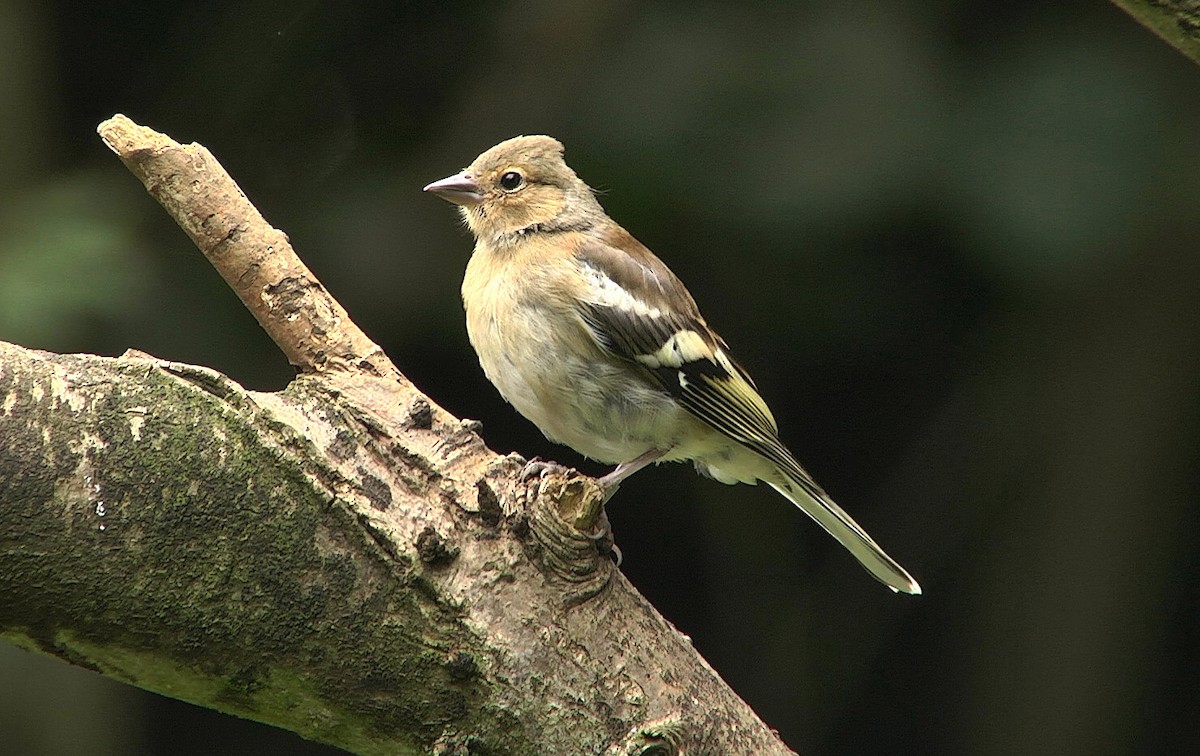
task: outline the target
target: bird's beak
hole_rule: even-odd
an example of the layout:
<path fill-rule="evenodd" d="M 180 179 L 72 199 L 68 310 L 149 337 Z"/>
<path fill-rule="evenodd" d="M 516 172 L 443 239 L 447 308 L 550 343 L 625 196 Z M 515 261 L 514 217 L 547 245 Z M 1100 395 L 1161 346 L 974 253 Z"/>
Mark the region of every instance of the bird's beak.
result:
<path fill-rule="evenodd" d="M 449 202 L 463 206 L 471 206 L 479 204 L 483 199 L 482 189 L 469 173 L 462 172 L 431 183 L 424 187 L 423 191 L 431 193 Z"/>

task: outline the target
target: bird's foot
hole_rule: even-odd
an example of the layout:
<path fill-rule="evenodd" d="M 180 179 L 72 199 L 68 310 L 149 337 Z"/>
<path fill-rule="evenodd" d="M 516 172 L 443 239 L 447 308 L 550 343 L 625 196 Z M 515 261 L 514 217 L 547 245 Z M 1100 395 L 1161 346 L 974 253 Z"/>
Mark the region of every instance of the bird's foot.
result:
<path fill-rule="evenodd" d="M 621 550 L 615 545 L 611 526 L 602 502 L 600 515 L 595 529 L 590 532 L 583 532 L 584 536 L 596 542 L 598 551 L 609 556 L 618 568 L 624 559 Z M 525 463 L 519 476 L 520 480 L 525 483 L 542 479 L 552 474 L 568 475 L 573 470 L 556 462 L 534 458 Z M 604 502 L 607 502 L 619 487 L 619 481 L 610 485 L 605 485 L 603 477 L 599 481 L 604 492 Z"/>
<path fill-rule="evenodd" d="M 525 463 L 520 474 L 520 479 L 525 482 L 535 479 L 539 479 L 544 478 L 552 473 L 556 473 L 565 475 L 570 472 L 570 468 L 555 462 L 541 459 L 537 456 Z"/>

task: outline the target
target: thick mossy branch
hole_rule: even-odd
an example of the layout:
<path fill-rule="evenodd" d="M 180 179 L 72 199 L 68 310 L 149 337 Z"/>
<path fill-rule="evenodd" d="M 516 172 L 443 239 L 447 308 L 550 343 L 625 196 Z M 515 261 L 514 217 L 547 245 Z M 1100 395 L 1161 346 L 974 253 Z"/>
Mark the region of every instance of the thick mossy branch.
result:
<path fill-rule="evenodd" d="M 362 526 L 354 498 L 363 480 L 343 480 L 334 469 L 319 470 L 288 423 L 285 397 L 262 403 L 243 391 L 216 397 L 206 383 L 187 380 L 144 359 L 120 360 L 74 356 L 22 360 L 19 351 L 5 346 L 0 372 L 5 444 L 0 450 L 0 560 L 0 629 L 7 638 L 145 688 L 276 725 L 360 752 L 377 751 L 381 739 L 403 752 L 423 753 L 451 721 L 487 731 L 512 722 L 482 721 L 488 711 L 466 705 L 469 698 L 485 697 L 480 681 L 450 674 L 450 660 L 483 652 L 482 644 L 462 627 L 458 610 L 432 592 L 411 589 L 422 576 L 409 555 L 381 550 Z"/>
<path fill-rule="evenodd" d="M 789 753 L 679 636 L 597 553 L 594 542 L 560 517 L 551 495 L 585 496 L 592 482 L 561 474 L 521 482 L 519 461 L 488 453 L 472 428 L 424 409 L 395 401 L 365 412 L 360 402 L 396 384 L 374 377 L 301 376 L 281 394 L 250 393 L 211 370 L 131 354 L 119 359 L 40 353 L 0 344 L 0 477 L 0 637 L 153 691 L 282 727 L 360 753 L 630 753 L 665 721 L 686 743 L 722 752 Z"/>

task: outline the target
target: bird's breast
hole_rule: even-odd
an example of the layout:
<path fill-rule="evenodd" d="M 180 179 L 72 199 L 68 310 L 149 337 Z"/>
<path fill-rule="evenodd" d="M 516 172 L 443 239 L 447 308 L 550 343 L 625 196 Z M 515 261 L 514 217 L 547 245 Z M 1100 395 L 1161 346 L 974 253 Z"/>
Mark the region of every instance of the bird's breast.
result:
<path fill-rule="evenodd" d="M 486 375 L 505 399 L 550 436 L 556 429 L 569 408 L 563 407 L 556 387 L 564 385 L 569 379 L 566 362 L 578 360 L 564 342 L 563 333 L 565 312 L 553 306 L 553 300 L 542 295 L 547 282 L 534 270 L 515 275 L 514 266 L 496 265 L 477 253 L 472 259 L 463 282 L 463 292 L 468 335 Z"/>
<path fill-rule="evenodd" d="M 610 463 L 627 461 L 652 448 L 667 448 L 674 444 L 684 414 L 658 385 L 635 366 L 600 349 L 568 297 L 560 296 L 566 285 L 553 279 L 557 271 L 523 267 L 518 274 L 514 269 L 477 262 L 478 252 L 469 265 L 463 286 L 468 335 L 484 371 L 501 395 L 550 439 L 567 445 L 588 457 Z"/>

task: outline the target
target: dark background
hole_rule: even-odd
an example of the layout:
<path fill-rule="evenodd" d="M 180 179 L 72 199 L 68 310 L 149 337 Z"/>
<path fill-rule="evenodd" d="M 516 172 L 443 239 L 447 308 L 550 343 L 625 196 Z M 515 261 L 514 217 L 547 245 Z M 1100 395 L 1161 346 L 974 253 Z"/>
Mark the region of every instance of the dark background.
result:
<path fill-rule="evenodd" d="M 725 487 L 676 465 L 633 477 L 608 507 L 628 576 L 791 746 L 809 754 L 1148 754 L 1193 752 L 1200 739 L 1200 516 L 1194 502 L 1200 485 L 1200 256 L 1200 69 L 1105 2 L 708 3 L 558 2 L 44 2 L 0 0 L 0 338 L 30 347 L 116 355 L 128 348 L 217 368 L 253 389 L 280 389 L 291 376 L 287 363 L 189 242 L 94 135 L 97 123 L 116 112 L 211 149 L 361 325 L 423 390 L 456 415 L 481 419 L 489 446 L 601 469 L 546 441 L 487 385 L 466 340 L 457 289 L 472 243 L 451 207 L 419 191 L 515 133 L 551 133 L 612 215 L 674 267 L 759 383 L 792 447 L 813 473 L 924 586 L 924 597 L 893 596 L 815 526 L 767 488 Z M 6 646 L 0 648 L 0 752 L 15 754 L 330 753 L 288 734 L 175 702 Z"/>

